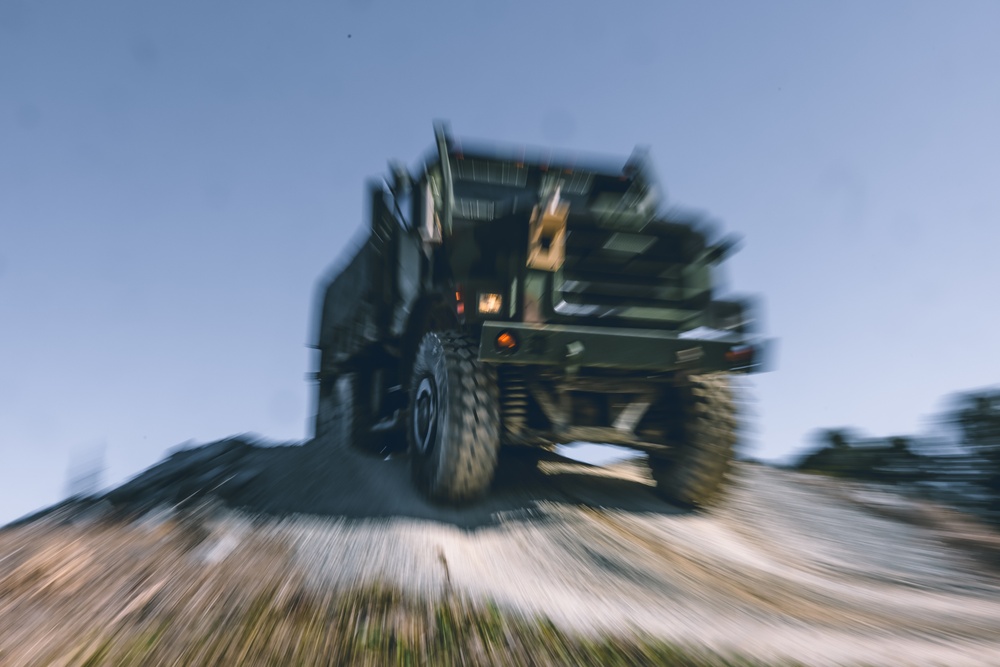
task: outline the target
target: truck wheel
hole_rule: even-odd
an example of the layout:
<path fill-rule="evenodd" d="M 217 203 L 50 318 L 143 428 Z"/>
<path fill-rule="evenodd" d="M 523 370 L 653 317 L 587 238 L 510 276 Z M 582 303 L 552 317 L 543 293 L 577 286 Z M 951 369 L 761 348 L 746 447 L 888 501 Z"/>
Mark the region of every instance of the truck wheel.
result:
<path fill-rule="evenodd" d="M 649 456 L 649 466 L 659 494 L 671 502 L 688 507 L 705 507 L 718 500 L 724 488 L 736 446 L 736 417 L 728 378 L 724 373 L 698 376 L 691 376 L 677 386 L 667 405 L 657 407 L 669 415 L 665 425 L 668 439 L 679 448 L 667 458 Z"/>
<path fill-rule="evenodd" d="M 370 431 L 374 421 L 372 402 L 371 378 L 359 372 L 353 372 L 340 376 L 336 392 L 341 414 L 342 424 L 341 436 L 348 445 L 356 449 L 369 452 L 381 452 L 381 439 Z"/>
<path fill-rule="evenodd" d="M 455 332 L 431 332 L 424 336 L 416 353 L 410 385 L 410 401 L 406 426 L 414 477 L 421 490 L 432 499 L 454 503 L 472 500 L 484 494 L 491 484 L 497 463 L 499 447 L 499 398 L 495 369 L 480 362 L 477 357 L 478 344 L 474 339 Z"/>
<path fill-rule="evenodd" d="M 337 378 L 328 378 L 322 379 L 317 402 L 317 409 L 314 427 L 314 440 L 326 440 L 331 433 L 335 433 L 338 427 L 339 409 L 337 403 Z"/>

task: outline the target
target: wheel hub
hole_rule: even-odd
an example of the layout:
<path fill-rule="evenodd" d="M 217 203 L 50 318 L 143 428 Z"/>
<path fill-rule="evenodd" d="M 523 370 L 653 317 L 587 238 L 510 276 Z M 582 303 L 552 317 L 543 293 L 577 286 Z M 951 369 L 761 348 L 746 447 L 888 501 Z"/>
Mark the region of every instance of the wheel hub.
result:
<path fill-rule="evenodd" d="M 414 439 L 421 453 L 426 454 L 430 449 L 436 427 L 437 413 L 437 407 L 436 388 L 431 378 L 427 377 L 421 379 L 415 396 L 413 421 Z"/>

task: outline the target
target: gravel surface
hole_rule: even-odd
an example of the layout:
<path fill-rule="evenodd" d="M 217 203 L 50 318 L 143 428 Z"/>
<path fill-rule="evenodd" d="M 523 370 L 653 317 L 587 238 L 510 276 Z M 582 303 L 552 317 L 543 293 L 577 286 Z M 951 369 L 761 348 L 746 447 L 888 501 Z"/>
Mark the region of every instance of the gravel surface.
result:
<path fill-rule="evenodd" d="M 205 567 L 219 567 L 239 558 L 248 543 L 279 546 L 305 587 L 316 593 L 378 583 L 431 599 L 459 593 L 472 599 L 492 600 L 511 614 L 549 617 L 561 630 L 587 634 L 640 635 L 772 661 L 791 659 L 810 665 L 1000 665 L 1000 585 L 997 535 L 954 513 L 883 489 L 745 464 L 737 466 L 733 488 L 722 505 L 708 514 L 684 512 L 657 499 L 643 466 L 630 461 L 603 468 L 563 461 L 541 461 L 514 456 L 499 472 L 493 495 L 473 508 L 458 510 L 429 503 L 413 491 L 406 457 L 381 459 L 329 442 L 264 448 L 238 438 L 176 454 L 112 493 L 89 512 L 106 518 L 126 509 L 129 525 L 151 529 L 200 499 L 208 489 L 225 504 L 203 515 L 196 554 Z M 7 530 L 8 537 L 55 522 L 82 521 L 81 504 L 30 520 Z M 0 544 L 0 577 L 19 542 L 10 538 Z"/>

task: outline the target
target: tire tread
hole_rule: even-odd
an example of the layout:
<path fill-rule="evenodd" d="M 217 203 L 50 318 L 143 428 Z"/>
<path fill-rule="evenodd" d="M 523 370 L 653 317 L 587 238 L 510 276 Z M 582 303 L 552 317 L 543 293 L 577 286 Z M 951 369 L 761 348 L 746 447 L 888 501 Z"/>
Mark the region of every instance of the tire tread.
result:
<path fill-rule="evenodd" d="M 689 507 L 705 507 L 715 504 L 720 500 L 727 485 L 737 440 L 737 423 L 734 403 L 728 376 L 722 373 L 688 377 L 678 389 L 680 405 L 677 414 L 683 436 L 683 447 L 671 458 L 649 457 L 649 466 L 659 494 L 672 502 Z"/>
<path fill-rule="evenodd" d="M 468 502 L 481 496 L 489 489 L 496 467 L 499 449 L 499 396 L 495 368 L 478 361 L 478 341 L 457 331 L 427 333 L 418 350 L 411 395 L 415 395 L 416 385 L 420 377 L 418 372 L 436 352 L 432 349 L 439 344 L 444 366 L 444 377 L 435 380 L 447 382 L 447 391 L 443 393 L 449 402 L 447 408 L 439 408 L 439 415 L 446 415 L 444 423 L 437 424 L 440 432 L 436 446 L 444 448 L 444 452 L 435 452 L 429 459 L 422 459 L 415 446 L 411 446 L 411 456 L 415 457 L 414 470 L 419 485 L 432 499 L 453 503 Z"/>

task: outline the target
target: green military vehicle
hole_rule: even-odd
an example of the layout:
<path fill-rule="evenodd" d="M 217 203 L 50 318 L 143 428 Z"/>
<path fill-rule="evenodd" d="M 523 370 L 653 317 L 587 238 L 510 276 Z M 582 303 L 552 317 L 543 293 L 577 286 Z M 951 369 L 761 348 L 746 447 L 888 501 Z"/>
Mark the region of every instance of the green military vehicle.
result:
<path fill-rule="evenodd" d="M 323 285 L 316 347 L 319 351 L 318 394 L 315 430 L 317 439 L 338 438 L 377 453 L 401 441 L 408 451 L 416 484 L 432 499 L 461 505 L 488 492 L 500 456 L 511 447 L 552 447 L 579 441 L 627 446 L 645 452 L 659 493 L 672 502 L 695 507 L 709 504 L 723 487 L 737 442 L 737 422 L 729 376 L 761 370 L 763 344 L 750 339 L 750 303 L 713 299 L 713 269 L 734 246 L 729 240 L 711 242 L 701 220 L 662 211 L 649 159 L 638 152 L 625 162 L 582 161 L 460 143 L 438 124 L 435 146 L 416 175 L 395 164 L 387 181 L 369 183 L 370 219 L 362 242 Z"/>

